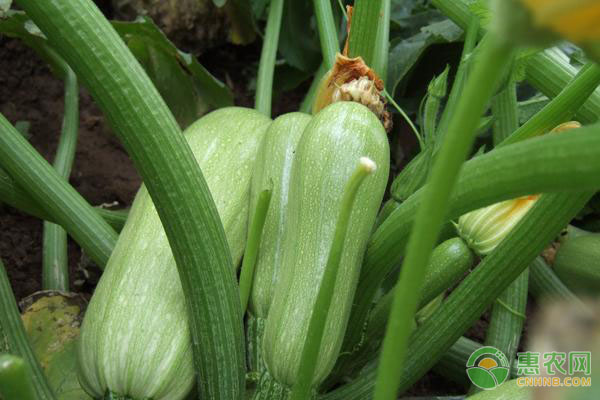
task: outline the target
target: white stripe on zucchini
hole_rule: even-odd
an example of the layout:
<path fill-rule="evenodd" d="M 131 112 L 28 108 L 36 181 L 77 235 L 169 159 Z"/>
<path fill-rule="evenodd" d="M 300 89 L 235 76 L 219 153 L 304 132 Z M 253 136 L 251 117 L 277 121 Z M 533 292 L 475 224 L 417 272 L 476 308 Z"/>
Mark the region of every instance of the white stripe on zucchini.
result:
<path fill-rule="evenodd" d="M 84 319 L 79 346 L 80 381 L 85 390 L 98 399 L 108 391 L 134 399 L 175 400 L 183 398 L 190 390 L 194 382 L 191 345 L 183 294 L 174 259 L 161 223 L 146 189 L 142 187 L 136 197 L 127 221 L 91 301 Z M 235 265 L 239 263 L 244 247 L 246 236 L 251 174 L 259 145 L 271 120 L 253 110 L 232 107 L 216 111 L 202 118 L 186 130 L 186 136 L 205 177 L 221 218 Z"/>
<path fill-rule="evenodd" d="M 294 385 L 310 318 L 333 238 L 342 195 L 360 157 L 367 156 L 378 165 L 377 171 L 366 179 L 359 191 L 350 219 L 349 230 L 351 234 L 347 235 L 329 316 L 326 323 L 324 337 L 313 381 L 315 387 L 331 371 L 339 352 L 355 290 L 364 251 L 386 187 L 389 169 L 389 148 L 385 131 L 376 116 L 367 108 L 357 103 L 339 102 L 331 105 L 320 111 L 307 126 L 300 140 L 292 169 L 288 210 L 284 240 L 282 269 L 268 316 L 263 343 L 263 355 L 269 372 L 275 380 L 287 387 Z"/>

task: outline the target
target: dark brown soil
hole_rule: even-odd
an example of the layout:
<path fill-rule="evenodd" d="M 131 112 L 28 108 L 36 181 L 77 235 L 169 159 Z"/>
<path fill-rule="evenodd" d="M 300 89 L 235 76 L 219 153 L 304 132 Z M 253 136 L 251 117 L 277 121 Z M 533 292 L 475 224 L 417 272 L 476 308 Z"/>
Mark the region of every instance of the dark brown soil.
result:
<path fill-rule="evenodd" d="M 63 83 L 53 76 L 48 67 L 29 49 L 15 39 L 1 38 L 0 43 L 0 111 L 11 122 L 30 121 L 29 141 L 48 161 L 52 162 L 60 132 L 63 109 Z M 102 115 L 86 91 L 82 89 L 80 99 L 80 125 L 77 151 L 70 183 L 93 205 L 116 202 L 122 207 L 130 204 L 140 184 L 140 180 L 128 157 L 106 124 Z M 4 205 L 0 214 L 0 255 L 7 269 L 17 300 L 41 289 L 41 258 L 42 222 Z M 82 278 L 76 268 L 81 256 L 80 248 L 71 241 L 69 248 L 72 281 Z"/>

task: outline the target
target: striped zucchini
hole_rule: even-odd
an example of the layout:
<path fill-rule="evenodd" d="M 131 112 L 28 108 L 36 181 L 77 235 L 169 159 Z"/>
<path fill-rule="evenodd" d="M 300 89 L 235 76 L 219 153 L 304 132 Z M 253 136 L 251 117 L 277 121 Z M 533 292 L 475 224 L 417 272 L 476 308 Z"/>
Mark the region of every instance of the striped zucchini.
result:
<path fill-rule="evenodd" d="M 292 168 L 286 226 L 284 234 L 282 270 L 276 286 L 265 329 L 262 353 L 269 373 L 277 384 L 289 387 L 294 384 L 311 315 L 331 246 L 342 196 L 348 181 L 362 156 L 370 157 L 377 165 L 377 171 L 366 179 L 359 191 L 350 219 L 350 228 L 345 243 L 329 316 L 327 320 L 318 363 L 315 367 L 313 386 L 317 386 L 330 372 L 338 356 L 345 330 L 363 256 L 387 183 L 389 168 L 389 148 L 385 131 L 376 116 L 366 106 L 350 102 L 339 102 L 328 106 L 315 115 L 302 134 Z"/>
<path fill-rule="evenodd" d="M 305 128 L 311 119 L 310 115 L 296 112 L 283 115 L 274 120 L 265 134 L 255 165 L 251 186 L 250 211 L 255 209 L 260 193 L 265 189 L 272 189 L 271 199 L 262 234 L 260 247 L 256 263 L 252 288 L 249 305 L 249 315 L 247 321 L 247 344 L 248 360 L 252 371 L 261 371 L 263 366 L 260 360 L 260 345 L 264 329 L 265 322 L 281 267 L 282 259 L 283 233 L 286 221 L 286 212 L 289 195 L 292 164 L 298 143 Z"/>
<path fill-rule="evenodd" d="M 190 390 L 194 382 L 191 345 L 183 293 L 172 253 L 157 213 L 145 187 L 141 187 L 137 195 L 124 228 L 93 296 L 84 319 L 78 348 L 79 378 L 83 388 L 95 398 L 100 398 L 109 392 L 117 396 L 126 396 L 131 399 L 175 400 L 183 398 Z M 206 179 L 223 224 L 234 263 L 239 264 L 246 238 L 251 175 L 258 148 L 271 119 L 253 110 L 232 107 L 216 111 L 202 118 L 186 130 L 186 136 Z"/>
<path fill-rule="evenodd" d="M 254 275 L 254 282 L 250 300 L 250 311 L 255 317 L 266 318 L 272 299 L 275 285 L 277 281 L 282 262 L 283 233 L 286 222 L 286 211 L 289 197 L 292 163 L 300 137 L 311 118 L 308 114 L 300 113 L 290 113 L 276 118 L 267 131 L 257 158 L 253 175 L 250 209 L 255 210 L 257 200 L 262 190 L 272 188 L 271 201 L 263 229 L 262 237 Z"/>
<path fill-rule="evenodd" d="M 586 234 L 588 235 L 574 236 L 564 241 L 560 246 L 556 254 L 554 262 L 554 267 L 556 274 L 567 287 L 575 292 L 591 294 L 596 294 L 600 288 L 600 234 Z"/>

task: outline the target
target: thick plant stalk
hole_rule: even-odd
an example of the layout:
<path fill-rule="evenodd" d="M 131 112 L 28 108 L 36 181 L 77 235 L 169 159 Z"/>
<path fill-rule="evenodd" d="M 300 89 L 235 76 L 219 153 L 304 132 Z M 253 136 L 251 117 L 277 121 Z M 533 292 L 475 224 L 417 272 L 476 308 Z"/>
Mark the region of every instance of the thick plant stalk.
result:
<path fill-rule="evenodd" d="M 383 39 L 386 37 L 379 30 L 384 29 L 385 25 L 389 26 L 389 15 L 384 15 L 381 13 L 383 4 L 383 0 L 356 0 L 354 4 L 348 45 L 349 57 L 362 57 L 366 64 L 375 70 L 378 74 L 382 72 L 383 65 L 379 65 L 375 66 L 374 63 L 382 61 Z M 384 21 L 384 17 L 388 17 L 388 21 Z M 382 43 L 379 43 L 378 38 Z"/>
<path fill-rule="evenodd" d="M 446 212 L 446 204 L 457 178 L 460 166 L 464 161 L 473 142 L 475 130 L 488 100 L 511 59 L 512 47 L 492 35 L 481 49 L 472 74 L 466 82 L 463 96 L 458 102 L 454 113 L 450 120 L 444 140 L 428 180 L 429 185 L 425 189 L 423 202 L 418 209 L 413 231 L 407 248 L 407 252 L 397 287 L 382 349 L 374 400 L 395 399 L 410 333 L 410 322 L 415 314 L 420 289 L 423 283 L 425 268 L 444 219 Z"/>
<path fill-rule="evenodd" d="M 378 167 L 370 158 L 362 157 L 359 165 L 348 182 L 341 201 L 340 212 L 336 224 L 334 236 L 324 272 L 308 327 L 306 338 L 304 342 L 299 368 L 297 380 L 292 389 L 290 400 L 304 400 L 310 397 L 312 390 L 312 384 L 315 367 L 324 333 L 325 324 L 329 313 L 332 299 L 350 219 L 351 214 L 358 190 L 363 182 Z"/>
<path fill-rule="evenodd" d="M 45 1 L 22 0 L 18 2 L 84 82 L 111 122 L 146 184 L 164 227 L 175 258 L 187 305 L 193 346 L 195 367 L 198 373 L 199 391 L 203 398 L 215 398 L 240 399 L 244 392 L 244 346 L 241 307 L 230 255 L 222 226 L 204 178 L 173 116 L 142 68 L 96 6 L 90 0 L 51 0 Z"/>
<path fill-rule="evenodd" d="M 274 0 L 269 3 L 269 12 L 261 56 L 259 66 L 255 104 L 255 109 L 270 117 L 272 104 L 273 80 L 281 23 L 283 11 L 284 0 Z"/>
<path fill-rule="evenodd" d="M 79 87 L 77 78 L 72 70 L 60 57 L 56 56 L 54 61 L 62 64 L 65 75 L 64 79 L 65 83 L 64 115 L 61 135 L 53 166 L 62 177 L 68 180 L 75 155 L 79 123 Z M 69 291 L 69 279 L 67 245 L 67 232 L 61 227 L 51 222 L 44 221 L 42 289 L 47 290 Z"/>
<path fill-rule="evenodd" d="M 19 185 L 27 191 L 37 204 L 43 205 L 44 210 L 49 214 L 54 216 L 55 222 L 60 223 L 81 246 L 92 259 L 103 269 L 117 240 L 117 234 L 94 210 L 51 166 L 1 114 L 0 116 L 0 161 L 3 167 Z"/>
<path fill-rule="evenodd" d="M 6 335 L 6 339 L 8 343 L 8 349 L 11 353 L 19 355 L 29 366 L 34 390 L 38 400 L 54 400 L 55 398 L 42 370 L 28 341 L 27 337 L 15 299 L 3 264 L 0 260 L 0 331 Z"/>
<path fill-rule="evenodd" d="M 315 13 L 319 32 L 320 43 L 323 56 L 323 62 L 326 68 L 324 69 L 327 71 L 333 67 L 336 55 L 340 51 L 336 26 L 333 16 L 331 1 L 327 0 L 313 0 Z"/>

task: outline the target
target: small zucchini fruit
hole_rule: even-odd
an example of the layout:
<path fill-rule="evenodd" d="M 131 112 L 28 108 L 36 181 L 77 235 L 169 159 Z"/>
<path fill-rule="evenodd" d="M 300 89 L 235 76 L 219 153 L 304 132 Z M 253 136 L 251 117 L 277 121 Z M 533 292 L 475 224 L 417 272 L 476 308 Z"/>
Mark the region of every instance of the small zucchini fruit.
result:
<path fill-rule="evenodd" d="M 271 189 L 271 199 L 263 228 L 259 250 L 255 268 L 252 288 L 249 301 L 249 311 L 247 319 L 247 350 L 249 366 L 252 371 L 262 371 L 264 365 L 261 361 L 261 342 L 268 311 L 272 301 L 275 286 L 279 278 L 279 273 L 282 268 L 282 260 L 283 236 L 290 190 L 290 183 L 292 166 L 298 143 L 303 132 L 312 117 L 303 113 L 296 112 L 283 115 L 275 119 L 266 132 L 255 163 L 252 180 L 250 202 L 250 224 L 261 192 L 266 189 Z"/>
<path fill-rule="evenodd" d="M 185 302 L 174 259 L 163 227 L 146 188 L 142 186 L 135 199 L 125 226 L 92 298 L 83 322 L 78 348 L 79 380 L 85 390 L 96 399 L 107 395 L 121 396 L 129 399 L 176 400 L 184 398 L 193 386 L 195 376 Z M 185 135 L 205 177 L 223 224 L 234 263 L 239 263 L 244 247 L 247 229 L 251 174 L 259 145 L 271 120 L 254 110 L 233 107 L 218 110 L 203 117 L 186 130 Z"/>
<path fill-rule="evenodd" d="M 312 117 L 303 113 L 296 112 L 283 115 L 274 120 L 265 134 L 255 165 L 252 180 L 250 202 L 250 210 L 254 210 L 260 194 L 264 189 L 272 189 L 270 204 L 263 229 L 259 251 L 254 274 L 253 286 L 249 304 L 251 313 L 257 317 L 266 318 L 272 300 L 275 285 L 278 280 L 282 262 L 283 235 L 286 222 L 286 213 L 290 192 L 290 183 L 292 166 L 297 146 L 302 134 Z"/>
<path fill-rule="evenodd" d="M 600 289 L 600 234 L 587 234 L 589 235 L 576 236 L 564 241 L 559 247 L 554 260 L 554 267 L 556 274 L 566 286 L 574 292 L 592 294 L 597 294 Z"/>
<path fill-rule="evenodd" d="M 385 130 L 376 116 L 365 106 L 352 102 L 336 102 L 318 112 L 303 131 L 293 163 L 283 245 L 282 266 L 267 319 L 262 346 L 262 353 L 268 372 L 277 383 L 288 388 L 294 385 L 312 312 L 331 246 L 345 188 L 361 157 L 368 157 L 376 163 L 377 171 L 366 178 L 359 190 L 350 216 L 349 233 L 346 237 L 329 315 L 327 319 L 318 361 L 313 376 L 313 387 L 317 387 L 331 371 L 337 359 L 344 335 L 365 249 L 387 184 L 389 169 L 389 147 Z"/>

